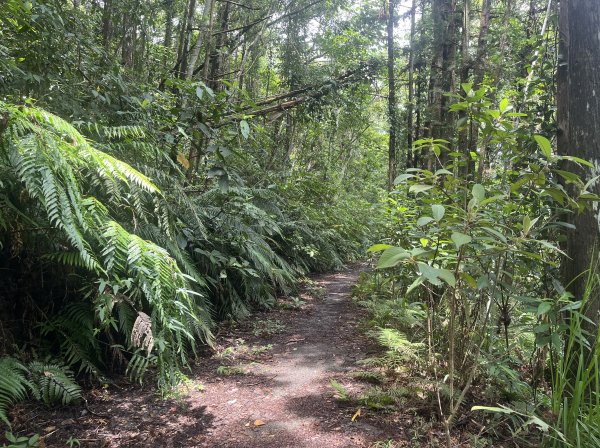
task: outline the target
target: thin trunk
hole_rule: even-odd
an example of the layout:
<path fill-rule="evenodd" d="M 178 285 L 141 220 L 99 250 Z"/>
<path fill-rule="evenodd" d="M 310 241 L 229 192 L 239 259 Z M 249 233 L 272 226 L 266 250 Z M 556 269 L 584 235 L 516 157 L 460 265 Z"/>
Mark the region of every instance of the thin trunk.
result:
<path fill-rule="evenodd" d="M 207 84 L 210 71 L 209 63 L 213 45 L 214 39 L 212 35 L 214 26 L 214 16 L 215 0 L 210 0 L 210 6 L 208 11 L 208 15 L 209 21 L 205 41 L 205 56 L 203 64 L 202 78 Z"/>
<path fill-rule="evenodd" d="M 388 158 L 388 190 L 392 190 L 396 176 L 397 163 L 396 146 L 397 124 L 396 98 L 395 79 L 394 66 L 395 68 L 394 39 L 394 20 L 395 0 L 388 0 L 388 6 L 387 37 L 387 70 L 389 94 L 388 99 L 389 135 Z"/>
<path fill-rule="evenodd" d="M 413 0 L 412 3 L 410 15 L 411 19 L 410 40 L 409 44 L 408 83 L 408 94 L 407 117 L 407 150 L 409 155 L 412 154 L 412 149 L 414 137 L 413 121 L 414 107 L 414 60 L 415 30 L 416 0 Z M 407 165 L 411 165 L 412 167 L 416 167 L 415 159 L 412 157 L 407 157 Z"/>
<path fill-rule="evenodd" d="M 472 140 L 472 135 L 474 131 L 472 121 L 467 111 L 461 111 L 459 114 L 459 121 L 464 121 L 458 135 L 458 150 L 463 153 L 464 163 L 463 177 L 470 180 L 473 175 L 475 168 L 474 162 L 471 156 L 471 151 L 475 149 L 471 146 Z M 461 85 L 469 82 L 471 63 L 470 52 L 470 0 L 463 0 L 463 7 L 462 39 L 461 50 L 461 58 L 462 56 L 461 66 L 460 81 Z"/>
<path fill-rule="evenodd" d="M 165 24 L 165 32 L 163 42 L 164 47 L 169 48 L 172 46 L 173 25 L 174 15 L 174 0 L 165 0 L 164 6 L 166 19 Z"/>
<path fill-rule="evenodd" d="M 183 79 L 187 76 L 189 60 L 189 55 L 191 43 L 193 32 L 194 20 L 196 5 L 196 0 L 190 0 L 188 7 L 186 28 L 184 34 L 183 42 L 183 46 L 181 51 L 179 72 L 179 77 Z"/>
<path fill-rule="evenodd" d="M 113 28 L 112 23 L 112 0 L 105 0 L 104 5 L 102 17 L 102 40 L 105 50 L 107 50 L 109 46 L 110 41 L 112 37 Z"/>
<path fill-rule="evenodd" d="M 189 0 L 184 11 L 183 19 L 180 23 L 178 32 L 179 32 L 177 47 L 177 60 L 176 64 L 174 68 L 174 73 L 180 72 L 180 68 L 182 61 L 185 56 L 185 50 L 186 34 L 188 27 L 189 13 L 190 9 L 189 7 L 192 2 L 195 2 L 195 0 Z"/>

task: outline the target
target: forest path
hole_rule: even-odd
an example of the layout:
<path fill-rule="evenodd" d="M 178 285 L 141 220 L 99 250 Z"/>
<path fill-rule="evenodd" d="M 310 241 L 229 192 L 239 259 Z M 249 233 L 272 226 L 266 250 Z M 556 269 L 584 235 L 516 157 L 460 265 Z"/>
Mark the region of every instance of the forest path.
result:
<path fill-rule="evenodd" d="M 355 265 L 347 270 L 313 277 L 313 284 L 296 301 L 287 300 L 288 306 L 255 315 L 243 323 L 222 326 L 217 337 L 217 350 L 211 357 L 202 357 L 189 377 L 189 382 L 168 400 L 160 399 L 152 388 L 142 389 L 132 386 L 92 390 L 87 393 L 88 407 L 40 410 L 39 406 L 23 408 L 18 433 L 36 432 L 45 437 L 46 446 L 64 446 L 69 436 L 78 439 L 83 447 L 145 447 L 300 448 L 369 447 L 374 441 L 391 439 L 396 429 L 375 414 L 362 409 L 361 415 L 351 421 L 359 406 L 337 400 L 329 380 L 336 379 L 354 392 L 364 389 L 365 385 L 348 375 L 350 371 L 360 369 L 356 362 L 379 350 L 357 329 L 365 312 L 350 300 L 350 291 L 365 265 Z"/>
<path fill-rule="evenodd" d="M 357 327 L 362 313 L 350 300 L 350 291 L 364 267 L 359 265 L 338 273 L 317 276 L 313 281 L 324 290 L 320 298 L 305 295 L 306 305 L 300 310 L 284 312 L 275 317 L 272 313 L 265 315 L 272 326 L 276 323 L 284 329 L 261 342 L 273 345 L 266 358 L 248 368 L 244 378 L 238 377 L 220 380 L 208 385 L 202 397 L 206 412 L 216 418 L 204 436 L 198 438 L 199 446 L 216 447 L 357 447 L 368 446 L 385 432 L 359 418 L 352 422 L 352 417 L 358 408 L 342 406 L 335 398 L 329 379 L 339 379 L 355 368 L 357 360 L 364 357 L 365 343 Z M 256 340 L 251 342 L 244 337 L 245 343 L 252 345 Z M 268 328 L 268 323 L 257 327 Z"/>

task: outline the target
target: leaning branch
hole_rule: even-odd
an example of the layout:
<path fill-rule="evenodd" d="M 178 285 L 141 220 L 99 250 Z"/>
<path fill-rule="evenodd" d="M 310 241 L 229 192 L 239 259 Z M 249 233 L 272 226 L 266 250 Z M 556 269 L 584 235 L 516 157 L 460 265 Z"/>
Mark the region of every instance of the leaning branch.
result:
<path fill-rule="evenodd" d="M 344 87 L 362 81 L 367 78 L 376 71 L 378 67 L 378 63 L 367 63 L 357 69 L 349 71 L 336 78 L 325 81 L 321 83 L 307 86 L 262 100 L 254 104 L 243 107 L 239 110 L 223 116 L 221 122 L 210 125 L 214 128 L 218 128 L 249 115 L 256 116 L 264 116 L 274 112 L 282 112 L 291 109 L 309 101 L 318 99 L 330 93 L 335 89 Z M 266 107 L 255 109 L 261 106 L 266 106 Z"/>

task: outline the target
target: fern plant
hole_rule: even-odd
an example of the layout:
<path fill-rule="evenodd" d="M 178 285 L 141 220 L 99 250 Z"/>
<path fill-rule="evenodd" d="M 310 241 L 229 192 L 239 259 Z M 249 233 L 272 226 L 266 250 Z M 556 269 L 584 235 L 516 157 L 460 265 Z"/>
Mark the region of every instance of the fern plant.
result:
<path fill-rule="evenodd" d="M 0 172 L 3 182 L 0 191 L 0 223 L 25 222 L 34 228 L 54 230 L 55 241 L 50 243 L 49 258 L 93 273 L 98 279 L 95 295 L 110 297 L 109 313 L 101 306 L 94 306 L 95 320 L 107 332 L 114 331 L 114 327 L 104 324 L 111 319 L 113 305 L 118 302 L 117 296 L 124 297 L 132 308 L 151 317 L 146 330 L 155 342 L 151 350 L 144 350 L 146 359 L 159 368 L 159 382 L 167 384 L 175 371 L 187 362 L 187 352 L 194 347 L 196 338 L 211 342 L 210 317 L 203 295 L 193 289 L 194 278 L 184 274 L 166 249 L 133 233 L 141 223 L 152 221 L 166 234 L 170 232 L 161 201 L 162 194 L 153 182 L 127 164 L 97 149 L 72 126 L 61 118 L 35 107 L 20 107 L 0 102 L 0 115 L 5 117 L 0 134 Z M 112 217 L 119 209 L 126 210 L 134 224 L 129 230 Z M 131 347 L 120 351 L 126 353 L 139 348 L 128 333 L 119 336 Z M 85 361 L 84 357 L 75 355 L 72 348 L 69 361 Z M 91 328 L 81 326 L 80 331 L 90 333 Z M 65 333 L 62 328 L 55 326 L 57 333 Z M 132 329 L 122 325 L 118 330 Z M 136 368 L 141 376 L 145 370 Z"/>
<path fill-rule="evenodd" d="M 9 407 L 16 402 L 24 400 L 28 396 L 28 391 L 32 389 L 32 385 L 27 378 L 27 369 L 13 358 L 8 357 L 0 358 L 0 420 L 10 426 L 7 414 Z"/>
<path fill-rule="evenodd" d="M 2 357 L 0 361 L 0 420 L 10 426 L 7 414 L 9 407 L 17 402 L 25 400 L 30 395 L 48 405 L 59 403 L 65 405 L 78 401 L 81 397 L 81 389 L 74 379 L 71 371 L 60 364 L 48 362 L 33 361 L 26 365 L 11 357 Z"/>

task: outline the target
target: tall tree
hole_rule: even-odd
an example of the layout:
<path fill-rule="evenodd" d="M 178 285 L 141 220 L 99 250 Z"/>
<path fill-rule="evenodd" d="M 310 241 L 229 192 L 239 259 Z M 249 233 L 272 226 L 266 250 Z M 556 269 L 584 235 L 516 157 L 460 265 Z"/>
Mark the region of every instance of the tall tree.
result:
<path fill-rule="evenodd" d="M 591 161 L 596 168 L 592 175 L 596 175 L 600 161 L 600 84 L 600 72 L 597 65 L 600 60 L 600 3 L 596 0 L 562 0 L 560 7 L 560 37 L 558 74 L 558 150 L 560 154 L 579 157 Z M 578 299 L 583 298 L 586 285 L 587 276 L 582 274 L 592 266 L 598 267 L 597 260 L 599 237 L 598 208 L 594 207 L 572 216 L 571 221 L 578 229 L 567 236 L 566 251 L 570 258 L 563 263 L 564 280 L 571 293 Z M 600 298 L 597 291 L 590 298 L 586 313 L 592 322 L 598 322 L 600 315 Z M 584 179 L 591 177 L 579 165 L 568 163 L 568 169 L 577 173 Z M 595 194 L 600 193 L 600 182 L 596 180 L 591 188 Z"/>
<path fill-rule="evenodd" d="M 394 20 L 395 0 L 388 0 L 387 30 L 387 52 L 388 56 L 387 61 L 388 87 L 389 91 L 388 102 L 389 130 L 388 163 L 388 189 L 392 189 L 394 180 L 396 176 L 397 160 L 396 142 L 397 128 L 396 92 L 395 83 L 395 75 L 394 70 L 395 64 L 394 41 Z"/>

